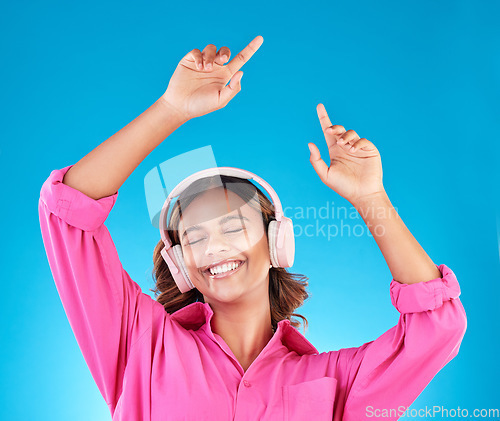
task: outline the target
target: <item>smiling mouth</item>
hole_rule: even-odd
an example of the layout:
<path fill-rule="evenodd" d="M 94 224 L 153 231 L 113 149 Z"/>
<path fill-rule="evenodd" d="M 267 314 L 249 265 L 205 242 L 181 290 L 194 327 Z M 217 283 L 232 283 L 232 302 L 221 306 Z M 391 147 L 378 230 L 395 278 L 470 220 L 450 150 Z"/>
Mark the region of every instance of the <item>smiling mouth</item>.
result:
<path fill-rule="evenodd" d="M 229 277 L 240 270 L 241 266 L 242 268 L 246 262 L 245 261 L 241 261 L 238 266 L 234 269 L 221 273 L 213 275 L 212 274 L 208 268 L 205 272 L 211 279 L 220 279 Z"/>

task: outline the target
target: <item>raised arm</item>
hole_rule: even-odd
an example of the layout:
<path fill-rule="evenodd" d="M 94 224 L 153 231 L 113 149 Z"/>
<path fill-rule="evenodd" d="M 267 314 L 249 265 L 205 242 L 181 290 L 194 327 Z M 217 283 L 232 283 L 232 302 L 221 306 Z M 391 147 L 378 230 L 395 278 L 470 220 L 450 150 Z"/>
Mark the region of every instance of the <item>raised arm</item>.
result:
<path fill-rule="evenodd" d="M 310 142 L 310 161 L 323 182 L 350 202 L 360 213 L 374 237 L 386 261 L 393 276 L 390 286 L 391 301 L 401 315 L 397 324 L 375 340 L 366 343 L 359 347 L 342 349 L 328 353 L 330 374 L 338 379 L 339 389 L 335 420 L 353 421 L 380 416 L 387 420 L 398 420 L 402 413 L 416 398 L 440 370 L 457 355 L 467 327 L 466 313 L 459 298 L 460 288 L 457 278 L 450 268 L 443 264 L 436 266 L 407 228 L 393 207 L 383 187 L 381 157 L 375 145 L 365 138 L 360 138 L 354 130 L 346 130 L 342 125 L 332 125 L 323 105 L 319 104 L 317 110 L 330 155 L 330 167 L 321 158 L 317 146 Z"/>
<path fill-rule="evenodd" d="M 42 238 L 56 286 L 67 316 L 85 360 L 100 391 L 113 415 L 121 395 L 125 370 L 134 344 L 155 326 L 160 330 L 163 323 L 169 323 L 169 316 L 162 305 L 143 292 L 123 268 L 110 234 L 104 223 L 116 201 L 120 186 L 144 158 L 176 128 L 188 120 L 224 106 L 241 90 L 239 82 L 242 73 L 237 71 L 260 45 L 263 38 L 257 37 L 232 61 L 225 66 L 221 60 L 221 54 L 231 55 L 229 49 L 223 46 L 216 55 L 214 45 L 208 45 L 203 52 L 204 61 L 208 64 L 213 63 L 212 69 L 197 69 L 202 53 L 198 50 L 193 50 L 182 59 L 173 76 L 164 95 L 142 114 L 75 164 L 52 171 L 40 190 L 39 215 Z M 145 399 L 143 411 L 148 411 L 149 399 Z"/>

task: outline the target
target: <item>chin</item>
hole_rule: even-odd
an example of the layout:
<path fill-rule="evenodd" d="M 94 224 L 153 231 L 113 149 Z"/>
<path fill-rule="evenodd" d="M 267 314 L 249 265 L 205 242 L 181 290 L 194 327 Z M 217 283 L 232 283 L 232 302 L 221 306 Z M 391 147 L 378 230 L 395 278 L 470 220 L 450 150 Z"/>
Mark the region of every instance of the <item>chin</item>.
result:
<path fill-rule="evenodd" d="M 244 292 L 238 292 L 234 291 L 226 291 L 212 292 L 209 296 L 205 295 L 206 299 L 209 303 L 213 302 L 226 303 L 226 304 L 235 303 L 239 302 L 245 295 Z"/>

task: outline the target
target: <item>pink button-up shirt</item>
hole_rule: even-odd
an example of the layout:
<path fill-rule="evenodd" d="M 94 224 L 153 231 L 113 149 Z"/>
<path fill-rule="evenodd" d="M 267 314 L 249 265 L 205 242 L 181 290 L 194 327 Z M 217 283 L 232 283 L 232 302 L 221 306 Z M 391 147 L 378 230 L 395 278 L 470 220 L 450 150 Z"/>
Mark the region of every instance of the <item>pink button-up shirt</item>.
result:
<path fill-rule="evenodd" d="M 386 412 L 385 420 L 395 420 L 418 396 L 435 375 L 457 354 L 467 326 L 465 311 L 459 299 L 460 288 L 454 273 L 444 264 L 437 266 L 443 277 L 408 285 L 392 280 L 390 284 L 391 301 L 401 315 L 396 325 L 376 339 L 361 346 L 320 353 L 288 320 L 281 320 L 273 337 L 245 372 L 224 340 L 211 329 L 212 309 L 208 303 L 195 302 L 169 315 L 162 305 L 143 292 L 123 268 L 109 232 L 104 223 L 119 193 L 95 200 L 61 182 L 69 166 L 52 172 L 41 188 L 39 213 L 42 237 L 55 283 L 67 316 L 85 360 L 114 420 L 154 421 L 165 420 L 271 420 L 358 421 L 366 419 L 377 410 Z"/>

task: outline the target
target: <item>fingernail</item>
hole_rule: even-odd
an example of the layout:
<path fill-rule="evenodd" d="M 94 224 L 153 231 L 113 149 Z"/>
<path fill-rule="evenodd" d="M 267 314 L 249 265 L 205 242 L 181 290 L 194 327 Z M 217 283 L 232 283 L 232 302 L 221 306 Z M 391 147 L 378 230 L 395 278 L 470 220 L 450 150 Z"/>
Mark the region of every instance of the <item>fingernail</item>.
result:
<path fill-rule="evenodd" d="M 222 57 L 222 61 L 225 62 L 229 59 L 228 58 L 227 55 L 223 55 Z"/>
<path fill-rule="evenodd" d="M 350 149 L 350 151 L 354 151 L 355 147 L 353 145 Z"/>
<path fill-rule="evenodd" d="M 198 68 L 201 69 L 202 69 L 202 64 L 200 63 L 198 63 Z"/>
<path fill-rule="evenodd" d="M 212 68 L 212 64 L 211 63 L 207 63 L 206 67 L 208 67 L 206 68 L 210 70 Z"/>

